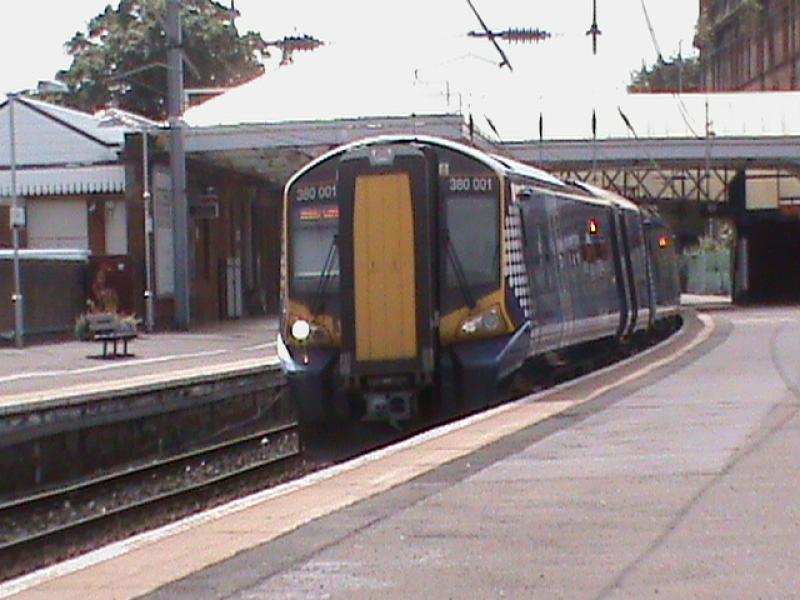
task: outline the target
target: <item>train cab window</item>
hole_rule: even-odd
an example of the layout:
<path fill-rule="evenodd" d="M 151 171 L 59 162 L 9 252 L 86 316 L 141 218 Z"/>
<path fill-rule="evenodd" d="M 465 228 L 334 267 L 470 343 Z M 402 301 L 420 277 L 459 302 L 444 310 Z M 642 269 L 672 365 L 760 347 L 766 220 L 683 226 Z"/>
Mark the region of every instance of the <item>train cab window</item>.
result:
<path fill-rule="evenodd" d="M 338 231 L 338 209 L 335 205 L 327 206 L 316 205 L 312 207 L 300 205 L 293 208 L 291 228 L 291 287 L 294 293 L 300 296 L 315 295 L 320 288 L 321 279 L 325 278 L 325 292 L 330 294 L 339 291 L 339 270 L 338 249 L 336 245 L 336 235 Z"/>
<path fill-rule="evenodd" d="M 449 247 L 444 249 L 445 263 L 445 290 L 446 304 L 453 307 L 464 304 L 464 300 L 459 293 L 461 286 L 460 278 L 462 273 L 464 282 L 475 299 L 499 287 L 500 260 L 499 205 L 497 197 L 463 194 L 456 196 L 451 196 L 446 199 L 446 233 L 449 238 Z"/>

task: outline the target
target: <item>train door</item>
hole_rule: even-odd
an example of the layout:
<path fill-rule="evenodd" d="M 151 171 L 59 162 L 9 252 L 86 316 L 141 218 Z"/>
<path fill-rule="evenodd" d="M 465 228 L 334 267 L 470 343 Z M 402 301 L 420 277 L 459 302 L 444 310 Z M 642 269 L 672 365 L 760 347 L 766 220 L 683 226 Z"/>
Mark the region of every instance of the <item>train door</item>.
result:
<path fill-rule="evenodd" d="M 555 276 L 560 307 L 560 331 L 558 337 L 557 348 L 567 345 L 572 333 L 574 321 L 574 313 L 573 300 L 569 283 L 570 276 L 567 252 L 566 231 L 562 224 L 562 219 L 564 215 L 563 204 L 554 196 L 550 196 L 548 200 L 548 215 L 551 227 L 554 258 Z"/>
<path fill-rule="evenodd" d="M 410 176 L 406 173 L 357 176 L 355 182 L 353 225 L 355 320 L 356 342 L 355 347 L 356 361 L 374 361 L 416 359 L 418 350 L 415 324 L 416 302 L 413 213 Z"/>
<path fill-rule="evenodd" d="M 435 214 L 432 190 L 432 160 L 423 150 L 406 145 L 358 148 L 346 153 L 340 161 L 337 178 L 337 193 L 340 209 L 339 249 L 341 258 L 342 310 L 342 355 L 340 362 L 352 388 L 366 392 L 378 388 L 418 388 L 431 382 L 435 364 L 434 333 L 431 327 L 435 315 L 433 277 L 435 260 L 432 242 L 432 220 Z"/>
<path fill-rule="evenodd" d="M 627 298 L 629 310 L 628 323 L 624 335 L 631 335 L 635 329 L 637 323 L 638 309 L 638 302 L 637 285 L 632 258 L 633 251 L 632 242 L 632 234 L 627 216 L 628 211 L 624 209 L 619 209 L 618 215 L 619 217 L 618 222 L 621 241 L 621 247 L 623 250 L 623 267 L 626 286 Z"/>
<path fill-rule="evenodd" d="M 650 241 L 651 236 L 650 227 L 650 218 L 648 213 L 643 212 L 641 221 L 642 229 L 643 246 L 647 283 L 647 301 L 649 309 L 648 326 L 652 327 L 655 321 L 656 317 L 657 300 L 655 282 L 656 278 L 653 251 Z"/>
<path fill-rule="evenodd" d="M 624 232 L 621 224 L 623 220 L 620 209 L 612 202 L 611 207 L 611 219 L 612 235 L 614 251 L 614 266 L 617 284 L 617 291 L 620 301 L 620 320 L 617 337 L 625 337 L 632 326 L 631 307 L 631 296 L 629 271 L 626 260 L 627 250 Z"/>
<path fill-rule="evenodd" d="M 557 255 L 553 222 L 549 217 L 551 210 L 548 205 L 554 201 L 552 195 L 545 192 L 535 192 L 522 203 L 521 217 L 526 238 L 525 257 L 531 289 L 535 297 L 533 318 L 535 330 L 534 339 L 536 354 L 556 349 L 562 340 L 563 316 L 558 282 Z"/>
<path fill-rule="evenodd" d="M 637 210 L 625 210 L 626 227 L 629 241 L 631 276 L 634 286 L 633 290 L 635 311 L 635 330 L 640 330 L 649 327 L 652 321 L 651 306 L 649 298 L 649 276 L 646 251 L 644 240 L 644 230 L 642 214 Z"/>

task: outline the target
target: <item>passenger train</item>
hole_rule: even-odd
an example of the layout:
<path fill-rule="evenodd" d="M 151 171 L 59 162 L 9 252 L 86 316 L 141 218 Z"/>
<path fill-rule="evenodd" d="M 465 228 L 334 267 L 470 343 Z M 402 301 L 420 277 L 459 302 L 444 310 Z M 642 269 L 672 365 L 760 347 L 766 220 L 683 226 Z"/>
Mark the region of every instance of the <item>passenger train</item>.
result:
<path fill-rule="evenodd" d="M 290 179 L 285 188 L 282 251 L 281 325 L 277 349 L 291 394 L 305 422 L 328 422 L 344 419 L 378 419 L 399 423 L 427 412 L 480 407 L 493 402 L 501 385 L 538 357 L 565 357 L 574 349 L 601 340 L 621 342 L 677 319 L 680 294 L 672 235 L 656 213 L 616 195 L 580 182 L 566 182 L 530 166 L 444 139 L 420 136 L 391 136 L 365 140 L 335 149 L 307 165 Z"/>

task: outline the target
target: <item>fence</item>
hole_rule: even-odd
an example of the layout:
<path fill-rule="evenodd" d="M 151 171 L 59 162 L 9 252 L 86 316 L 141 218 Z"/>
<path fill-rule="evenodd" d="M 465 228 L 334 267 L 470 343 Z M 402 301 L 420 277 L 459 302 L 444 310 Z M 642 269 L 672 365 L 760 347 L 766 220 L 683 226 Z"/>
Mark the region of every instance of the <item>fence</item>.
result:
<path fill-rule="evenodd" d="M 84 311 L 87 296 L 88 252 L 83 250 L 34 250 L 26 249 L 19 252 L 21 285 L 24 305 L 23 330 L 25 336 L 54 334 L 72 331 L 77 316 Z M 0 249 L 0 340 L 14 340 L 14 307 L 12 301 L 14 290 L 13 250 Z"/>
<path fill-rule="evenodd" d="M 732 257 L 729 249 L 720 249 L 716 250 L 704 249 L 704 250 L 688 252 L 681 256 L 681 273 L 682 291 L 694 294 L 731 296 L 732 292 L 731 277 L 731 263 Z"/>

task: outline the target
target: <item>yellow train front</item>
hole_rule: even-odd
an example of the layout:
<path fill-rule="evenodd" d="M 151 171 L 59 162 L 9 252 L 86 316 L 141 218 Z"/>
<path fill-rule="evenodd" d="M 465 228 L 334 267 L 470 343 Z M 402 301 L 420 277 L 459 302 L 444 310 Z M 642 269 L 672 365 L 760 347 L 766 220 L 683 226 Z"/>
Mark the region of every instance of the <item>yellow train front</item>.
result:
<path fill-rule="evenodd" d="M 282 273 L 282 317 L 279 353 L 291 393 L 307 422 L 360 418 L 403 421 L 447 403 L 466 402 L 492 392 L 503 371 L 518 366 L 525 356 L 528 335 L 507 313 L 502 281 L 502 214 L 504 187 L 501 165 L 480 152 L 442 140 L 416 137 L 376 139 L 341 148 L 316 160 L 294 176 L 286 186 Z M 518 353 L 513 352 L 515 336 L 521 340 Z M 463 345 L 463 354 L 453 351 Z"/>

